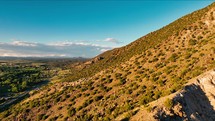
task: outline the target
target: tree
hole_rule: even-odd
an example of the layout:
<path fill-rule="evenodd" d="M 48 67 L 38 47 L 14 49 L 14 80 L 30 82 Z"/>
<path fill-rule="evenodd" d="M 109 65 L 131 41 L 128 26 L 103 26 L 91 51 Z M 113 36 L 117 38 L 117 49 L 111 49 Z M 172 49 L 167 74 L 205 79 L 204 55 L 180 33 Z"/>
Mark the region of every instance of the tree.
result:
<path fill-rule="evenodd" d="M 14 85 L 12 85 L 11 91 L 14 92 L 18 92 L 18 87 Z"/>
<path fill-rule="evenodd" d="M 23 81 L 21 85 L 22 90 L 23 89 L 26 89 L 27 85 L 27 81 Z"/>

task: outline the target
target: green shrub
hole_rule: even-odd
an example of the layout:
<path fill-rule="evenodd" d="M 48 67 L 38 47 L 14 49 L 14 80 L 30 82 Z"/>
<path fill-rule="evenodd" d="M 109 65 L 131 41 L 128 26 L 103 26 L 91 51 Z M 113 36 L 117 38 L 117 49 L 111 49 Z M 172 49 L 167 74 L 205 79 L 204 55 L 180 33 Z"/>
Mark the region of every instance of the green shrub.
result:
<path fill-rule="evenodd" d="M 113 80 L 114 79 L 107 79 L 107 83 L 111 83 Z"/>
<path fill-rule="evenodd" d="M 189 41 L 189 45 L 193 45 L 192 46 L 197 44 L 197 40 L 193 39 L 190 39 Z"/>
<path fill-rule="evenodd" d="M 214 55 L 215 53 L 215 47 L 211 47 L 211 50 Z"/>
<path fill-rule="evenodd" d="M 178 57 L 179 56 L 175 53 L 173 53 L 169 59 L 170 61 L 175 62 L 176 62 L 176 61 Z"/>
<path fill-rule="evenodd" d="M 50 116 L 46 115 L 43 115 L 42 120 L 44 120 L 48 118 Z"/>
<path fill-rule="evenodd" d="M 186 53 L 185 55 L 185 59 L 189 59 L 192 55 L 191 53 Z"/>
<path fill-rule="evenodd" d="M 37 116 L 37 121 L 43 120 L 42 119 L 45 114 L 40 114 L 38 115 Z"/>
<path fill-rule="evenodd" d="M 142 96 L 139 102 L 141 105 L 144 105 L 154 100 L 153 98 L 154 94 L 154 92 L 152 91 L 147 92 L 145 95 Z"/>
<path fill-rule="evenodd" d="M 138 75 L 134 77 L 136 78 L 136 79 L 141 77 Z"/>
<path fill-rule="evenodd" d="M 203 57 L 205 54 L 204 53 L 200 53 L 199 56 Z M 215 54 L 215 53 L 214 52 L 214 54 Z"/>
<path fill-rule="evenodd" d="M 128 111 L 134 108 L 128 103 L 125 103 L 124 106 L 124 110 L 126 111 Z"/>
<path fill-rule="evenodd" d="M 61 106 L 56 109 L 60 110 L 64 107 Z"/>
<path fill-rule="evenodd" d="M 126 83 L 126 79 L 122 78 L 122 80 L 121 78 L 119 84 L 122 85 L 124 85 Z"/>
<path fill-rule="evenodd" d="M 198 36 L 197 39 L 200 40 L 204 37 L 201 36 Z"/>
<path fill-rule="evenodd" d="M 102 99 L 104 97 L 101 95 L 97 95 L 99 96 L 95 96 L 94 101 L 98 101 Z"/>
<path fill-rule="evenodd" d="M 156 56 L 155 58 L 153 58 L 152 62 L 155 62 L 159 60 Z"/>
<path fill-rule="evenodd" d="M 150 106 L 149 106 L 146 108 L 147 112 L 152 112 L 153 108 Z"/>
<path fill-rule="evenodd" d="M 77 110 L 73 107 L 71 107 L 68 111 L 68 116 L 71 117 L 74 115 L 75 115 L 76 111 Z"/>
<path fill-rule="evenodd" d="M 170 99 L 168 97 L 164 103 L 165 107 L 169 109 L 171 109 L 173 106 L 173 101 Z"/>

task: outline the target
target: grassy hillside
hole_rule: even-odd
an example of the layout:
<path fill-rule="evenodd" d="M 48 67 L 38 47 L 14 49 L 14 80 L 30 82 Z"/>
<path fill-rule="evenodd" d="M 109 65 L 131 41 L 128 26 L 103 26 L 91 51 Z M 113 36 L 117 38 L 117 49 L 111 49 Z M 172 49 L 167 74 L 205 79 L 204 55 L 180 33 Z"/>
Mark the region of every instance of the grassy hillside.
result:
<path fill-rule="evenodd" d="M 112 50 L 104 53 L 93 59 L 90 64 L 86 65 L 86 63 L 82 65 L 82 69 L 77 70 L 70 74 L 64 81 L 45 88 L 41 91 L 29 97 L 29 99 L 25 100 L 6 111 L 1 113 L 1 118 L 4 120 L 24 119 L 29 120 L 33 119 L 38 120 L 96 120 L 94 121 L 120 119 L 121 114 L 126 113 L 124 119 L 128 119 L 139 112 L 132 109 L 145 105 L 146 107 L 148 103 L 175 92 L 183 87 L 184 84 L 190 79 L 210 69 L 215 68 L 215 6 L 215 2 L 213 4 L 203 9 L 183 17 L 157 31 L 151 33 L 143 37 L 124 47 Z"/>

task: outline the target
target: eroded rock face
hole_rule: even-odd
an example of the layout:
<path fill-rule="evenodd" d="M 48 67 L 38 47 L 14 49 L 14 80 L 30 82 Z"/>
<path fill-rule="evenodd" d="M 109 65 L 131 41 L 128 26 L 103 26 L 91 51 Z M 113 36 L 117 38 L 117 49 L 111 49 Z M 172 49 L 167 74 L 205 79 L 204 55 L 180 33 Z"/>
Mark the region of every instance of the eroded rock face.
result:
<path fill-rule="evenodd" d="M 166 110 L 165 108 L 160 108 L 162 109 L 158 111 L 156 115 L 158 120 L 181 120 L 188 121 L 186 120 L 203 121 L 215 121 L 215 73 L 215 69 L 211 71 L 206 73 L 199 77 L 192 83 L 188 85 L 181 91 L 177 93 L 173 100 L 175 104 L 174 105 L 170 110 Z"/>
<path fill-rule="evenodd" d="M 203 91 L 204 91 L 210 102 L 213 107 L 213 110 L 215 110 L 215 70 L 212 71 L 201 78 L 198 79 L 197 84 L 198 85 L 200 86 Z"/>

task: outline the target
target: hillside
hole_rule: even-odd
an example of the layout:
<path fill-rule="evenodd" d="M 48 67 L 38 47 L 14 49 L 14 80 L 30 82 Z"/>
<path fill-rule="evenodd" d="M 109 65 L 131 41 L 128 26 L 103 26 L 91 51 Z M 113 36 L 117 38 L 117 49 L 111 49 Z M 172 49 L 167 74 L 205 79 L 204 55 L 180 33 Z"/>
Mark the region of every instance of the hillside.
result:
<path fill-rule="evenodd" d="M 27 99 L 13 106 L 9 109 L 1 113 L 0 116 L 3 121 L 12 120 L 69 120 L 96 120 L 128 120 L 145 119 L 144 115 L 149 116 L 148 119 L 153 120 L 164 119 L 183 120 L 196 118 L 197 119 L 207 119 L 208 114 L 213 117 L 207 120 L 214 119 L 214 103 L 209 102 L 214 98 L 213 93 L 210 97 L 208 94 L 215 91 L 214 86 L 209 89 L 210 92 L 205 91 L 201 86 L 202 81 L 195 85 L 185 86 L 190 84 L 190 80 L 205 72 L 215 68 L 215 2 L 209 6 L 203 9 L 194 12 L 181 18 L 170 24 L 158 30 L 140 38 L 132 43 L 126 46 L 112 50 L 106 52 L 81 65 L 77 65 L 75 70 L 70 70 L 71 72 L 68 77 L 61 82 L 52 84 L 33 94 Z M 198 111 L 197 109 L 202 109 L 203 105 L 193 109 L 198 103 L 189 103 L 196 99 L 196 97 L 200 97 L 206 101 L 205 107 L 209 108 Z M 177 98 L 178 91 L 184 95 L 188 94 L 188 97 L 193 95 L 193 98 Z M 193 94 L 192 89 L 193 87 L 201 93 Z M 183 102 L 191 106 L 191 108 L 184 108 Z M 165 104 L 163 105 L 152 104 L 157 101 Z M 182 107 L 182 110 L 173 110 L 178 107 Z M 184 112 L 187 116 L 179 114 Z M 213 79 L 210 83 L 214 83 Z M 177 104 L 178 101 L 182 103 Z"/>
<path fill-rule="evenodd" d="M 195 29 L 196 24 L 191 27 L 191 24 L 195 23 L 200 18 L 201 18 L 208 9 L 206 8 L 187 15 L 179 19 L 160 29 L 156 31 L 150 33 L 140 38 L 126 46 L 119 48 L 114 49 L 103 53 L 92 59 L 90 65 L 82 65 L 83 70 L 72 70 L 72 73 L 68 77 L 63 80 L 68 81 L 73 81 L 78 79 L 87 77 L 92 76 L 101 71 L 109 67 L 113 67 L 117 66 L 121 63 L 123 63 L 127 61 L 134 56 L 137 55 L 141 54 L 147 50 L 151 48 L 159 47 L 161 43 L 167 41 L 172 37 L 177 37 L 181 35 L 183 30 Z M 188 40 L 190 38 L 184 38 Z M 197 25 L 200 24 L 199 22 Z"/>

